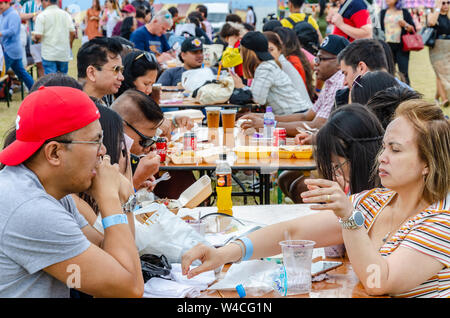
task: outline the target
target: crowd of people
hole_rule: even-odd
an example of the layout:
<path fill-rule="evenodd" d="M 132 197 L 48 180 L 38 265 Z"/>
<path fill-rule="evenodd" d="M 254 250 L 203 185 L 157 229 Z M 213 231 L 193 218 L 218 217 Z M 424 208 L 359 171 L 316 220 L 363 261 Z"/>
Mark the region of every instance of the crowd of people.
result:
<path fill-rule="evenodd" d="M 438 0 L 426 23 L 436 30 L 435 44 L 430 50 L 430 58 L 437 77 L 436 105 L 424 100 L 421 93 L 412 88 L 408 74 L 409 53 L 403 50 L 402 35 L 418 30 L 416 19 L 396 0 L 387 0 L 387 6 L 374 16 L 372 5 L 362 0 L 333 0 L 330 7 L 321 2 L 320 14 L 331 28 L 321 29 L 318 17 L 303 11 L 303 0 L 289 0 L 289 16 L 264 22 L 261 33 L 255 29 L 257 19 L 253 8 L 249 7 L 244 22 L 238 14 L 229 14 L 220 32 L 213 33 L 206 8 L 203 4 L 183 18 L 175 7 L 157 12 L 147 0 L 123 1 L 107 0 L 103 8 L 94 0 L 84 19 L 83 43 L 75 54 L 77 78 L 67 75 L 76 29 L 70 14 L 58 7 L 56 0 L 29 0 L 18 14 L 8 0 L 0 0 L 0 33 L 6 69 L 11 68 L 30 90 L 20 106 L 14 126 L 8 131 L 0 157 L 0 297 L 69 297 L 68 268 L 74 264 L 80 269 L 82 284 L 73 288 L 71 296 L 142 297 L 144 286 L 139 256 L 134 240 L 135 230 L 132 204 L 136 191 L 144 188 L 160 197 L 176 198 L 196 180 L 191 172 L 174 173 L 170 180 L 155 187 L 155 176 L 159 174 L 160 158 L 154 150 L 157 137 L 170 138 L 176 128 L 192 129 L 193 124 L 189 117 L 178 115 L 169 120 L 152 94 L 154 84 L 179 87 L 183 72 L 205 68 L 205 46 L 212 44 L 223 44 L 222 57 L 211 68 L 216 75 L 226 68 L 234 83 L 234 93 L 242 102 L 272 107 L 276 122 L 298 145 L 313 145 L 318 177 L 308 177 L 297 171 L 283 171 L 276 180 L 282 192 L 295 203 L 310 203 L 317 212 L 302 218 L 265 227 L 219 249 L 201 245 L 193 247 L 182 258 L 183 273 L 190 277 L 224 264 L 280 254 L 278 242 L 285 238 L 314 240 L 317 248 L 343 244 L 354 271 L 369 294 L 408 297 L 449 297 L 450 224 L 450 122 L 440 107 L 447 107 L 450 92 L 449 1 Z M 34 62 L 40 71 L 35 81 L 25 70 L 19 36 L 21 19 L 27 23 Z M 239 113 L 244 120 L 242 130 L 264 128 L 263 112 Z M 368 266 L 374 264 L 381 268 L 378 286 L 368 284 Z M 104 234 L 93 228 L 98 216 L 102 219 Z M 176 32 L 185 24 L 194 26 L 180 34 Z M 189 266 L 199 258 L 203 264 L 193 269 Z M 170 60 L 178 60 L 179 67 L 167 67 Z"/>

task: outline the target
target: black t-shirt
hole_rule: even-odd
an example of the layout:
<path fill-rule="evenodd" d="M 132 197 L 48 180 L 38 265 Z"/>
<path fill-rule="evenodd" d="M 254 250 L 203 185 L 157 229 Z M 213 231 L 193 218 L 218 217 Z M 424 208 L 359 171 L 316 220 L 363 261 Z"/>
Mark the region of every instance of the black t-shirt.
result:
<path fill-rule="evenodd" d="M 436 25 L 435 27 L 437 31 L 437 36 L 443 35 L 447 35 L 447 39 L 449 39 L 450 37 L 450 21 L 447 15 L 440 14 Z"/>

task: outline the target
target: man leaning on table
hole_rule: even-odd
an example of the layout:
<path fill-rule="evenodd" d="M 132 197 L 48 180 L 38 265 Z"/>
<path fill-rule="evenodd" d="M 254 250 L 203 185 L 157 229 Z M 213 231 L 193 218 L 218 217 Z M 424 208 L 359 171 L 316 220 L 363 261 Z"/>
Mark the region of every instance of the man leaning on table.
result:
<path fill-rule="evenodd" d="M 179 55 L 180 61 L 184 63 L 183 66 L 179 67 L 171 68 L 164 71 L 159 78 L 157 82 L 165 86 L 176 86 L 181 83 L 182 75 L 185 71 L 199 69 L 202 67 L 204 60 L 203 48 L 203 44 L 200 38 L 196 37 L 191 37 L 184 40 L 181 46 L 181 51 Z M 212 69 L 214 74 L 218 72 L 214 69 Z"/>
<path fill-rule="evenodd" d="M 123 201 L 120 189 L 124 187 L 117 164 L 111 165 L 109 156 L 105 155 L 106 149 L 102 142 L 103 134 L 99 119 L 100 115 L 93 101 L 82 91 L 67 87 L 43 87 L 26 97 L 19 108 L 16 122 L 17 140 L 0 152 L 0 162 L 7 166 L 0 172 L 0 277 L 0 297 L 46 297 L 69 298 L 69 287 L 96 297 L 142 297 L 144 286 L 139 256 L 128 221 L 127 214 L 122 207 Z M 89 191 L 98 204 L 105 230 L 103 241 L 99 242 L 93 239 L 95 231 L 79 213 L 70 194 Z"/>

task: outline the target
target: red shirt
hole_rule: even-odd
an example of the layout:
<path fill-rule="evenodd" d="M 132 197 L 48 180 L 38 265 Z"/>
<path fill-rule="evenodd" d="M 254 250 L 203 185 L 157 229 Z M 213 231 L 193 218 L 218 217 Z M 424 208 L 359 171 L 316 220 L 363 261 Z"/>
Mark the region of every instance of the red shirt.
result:
<path fill-rule="evenodd" d="M 235 73 L 240 77 L 243 78 L 243 64 L 240 64 L 236 66 L 235 65 L 234 69 Z M 235 45 L 234 48 L 239 48 L 240 46 L 240 40 L 238 40 Z"/>
<path fill-rule="evenodd" d="M 292 55 L 287 57 L 287 60 L 294 66 L 301 76 L 305 84 L 306 85 L 307 85 L 306 81 L 306 75 L 302 64 L 299 57 L 294 55 Z M 305 86 L 307 87 L 309 86 Z"/>
<path fill-rule="evenodd" d="M 365 25 L 371 24 L 370 14 L 365 3 L 363 1 L 353 0 L 348 0 L 353 2 L 350 4 L 342 15 L 344 23 L 348 25 L 356 28 L 360 28 Z M 352 38 L 337 27 L 335 25 L 333 32 L 333 34 L 345 37 L 351 42 L 356 39 Z"/>

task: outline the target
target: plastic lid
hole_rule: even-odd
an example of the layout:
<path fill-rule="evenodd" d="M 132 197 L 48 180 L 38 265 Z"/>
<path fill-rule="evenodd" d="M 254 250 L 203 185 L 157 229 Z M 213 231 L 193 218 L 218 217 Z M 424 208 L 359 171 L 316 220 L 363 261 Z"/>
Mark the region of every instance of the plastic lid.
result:
<path fill-rule="evenodd" d="M 237 291 L 239 296 L 241 297 L 239 298 L 242 298 L 246 296 L 246 293 L 244 288 L 242 284 L 240 284 L 236 286 L 236 291 Z"/>
<path fill-rule="evenodd" d="M 266 108 L 266 112 L 272 112 L 272 108 L 273 107 L 269 106 Z"/>

